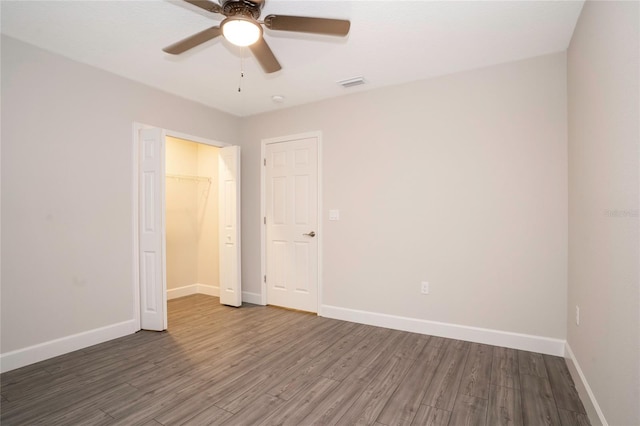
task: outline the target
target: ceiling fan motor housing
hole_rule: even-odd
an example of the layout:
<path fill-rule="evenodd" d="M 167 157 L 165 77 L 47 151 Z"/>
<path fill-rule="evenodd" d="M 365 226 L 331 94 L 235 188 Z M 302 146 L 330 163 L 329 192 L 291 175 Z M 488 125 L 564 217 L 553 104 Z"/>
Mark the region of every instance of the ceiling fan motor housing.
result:
<path fill-rule="evenodd" d="M 264 6 L 264 0 L 227 0 L 222 2 L 222 6 L 223 12 L 228 17 L 232 16 L 243 15 L 251 17 L 256 21 L 260 16 L 262 7 Z"/>

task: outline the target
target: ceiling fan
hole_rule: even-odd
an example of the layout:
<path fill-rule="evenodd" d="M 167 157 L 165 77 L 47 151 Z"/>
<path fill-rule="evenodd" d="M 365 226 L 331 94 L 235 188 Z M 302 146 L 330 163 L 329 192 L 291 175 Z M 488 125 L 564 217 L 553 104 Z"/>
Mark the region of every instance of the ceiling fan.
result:
<path fill-rule="evenodd" d="M 350 28 L 350 21 L 346 20 L 308 17 L 280 15 L 267 15 L 262 22 L 258 20 L 266 0 L 222 0 L 220 4 L 205 0 L 183 0 L 209 12 L 221 14 L 226 17 L 219 26 L 211 27 L 164 48 L 163 51 L 170 54 L 179 54 L 208 41 L 222 35 L 233 44 L 240 46 L 248 46 L 265 72 L 272 73 L 280 70 L 281 66 L 268 45 L 264 39 L 262 25 L 270 30 L 299 32 L 338 36 L 346 36 Z"/>

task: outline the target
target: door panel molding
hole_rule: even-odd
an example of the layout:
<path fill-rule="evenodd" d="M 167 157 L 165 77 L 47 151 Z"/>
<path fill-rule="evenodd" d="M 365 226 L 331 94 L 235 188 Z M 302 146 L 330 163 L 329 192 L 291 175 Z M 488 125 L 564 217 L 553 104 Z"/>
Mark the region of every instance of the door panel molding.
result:
<path fill-rule="evenodd" d="M 240 230 L 241 226 L 240 207 L 240 146 L 232 146 L 219 149 L 219 171 L 218 175 L 219 183 L 219 199 L 218 203 L 219 213 L 219 243 L 220 275 L 219 279 L 220 293 L 220 303 L 231 306 L 238 307 L 242 305 L 241 276 Z"/>
<path fill-rule="evenodd" d="M 260 277 L 261 283 L 261 304 L 265 306 L 268 302 L 267 291 L 267 284 L 265 280 L 267 269 L 267 246 L 268 244 L 266 230 L 267 204 L 267 189 L 265 160 L 267 153 L 267 147 L 271 144 L 294 141 L 311 138 L 315 138 L 317 147 L 317 226 L 315 230 L 317 243 L 317 306 L 316 311 L 318 315 L 322 315 L 321 309 L 322 305 L 322 244 L 323 240 L 322 213 L 322 133 L 319 131 L 313 131 L 304 133 L 264 139 L 261 142 L 261 155 L 260 159 L 261 177 L 261 213 L 260 220 L 262 224 L 260 229 L 261 245 L 261 273 Z"/>
<path fill-rule="evenodd" d="M 139 222 L 139 272 L 141 328 L 157 331 L 161 331 L 167 329 L 166 294 L 166 271 L 164 267 L 166 263 L 164 206 L 165 202 L 165 188 L 164 184 L 165 170 L 165 132 L 161 129 L 154 128 L 150 129 L 141 129 L 139 133 L 140 159 L 140 194 L 139 205 L 140 209 Z"/>

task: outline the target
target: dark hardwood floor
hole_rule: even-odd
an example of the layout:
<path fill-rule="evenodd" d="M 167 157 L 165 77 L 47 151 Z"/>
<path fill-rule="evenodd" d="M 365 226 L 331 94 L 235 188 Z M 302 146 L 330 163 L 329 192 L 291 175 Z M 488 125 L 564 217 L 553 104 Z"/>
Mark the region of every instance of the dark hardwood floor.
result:
<path fill-rule="evenodd" d="M 240 309 L 220 306 L 216 297 L 195 295 L 169 301 L 169 331 L 160 333 L 144 331 L 12 371 L 1 375 L 1 425 L 227 425 L 282 424 L 296 425 L 327 424 L 354 425 L 589 425 L 588 420 L 563 358 L 339 321 L 272 307 L 245 305 Z"/>

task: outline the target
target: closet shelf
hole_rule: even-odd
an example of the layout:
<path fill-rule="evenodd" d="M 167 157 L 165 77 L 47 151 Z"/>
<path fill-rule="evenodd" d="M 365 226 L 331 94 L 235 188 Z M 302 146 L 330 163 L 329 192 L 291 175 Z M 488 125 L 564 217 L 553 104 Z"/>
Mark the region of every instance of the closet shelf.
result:
<path fill-rule="evenodd" d="M 167 173 L 165 177 L 180 180 L 185 180 L 201 182 L 206 182 L 211 183 L 212 178 L 208 177 L 189 175 L 173 174 Z"/>

